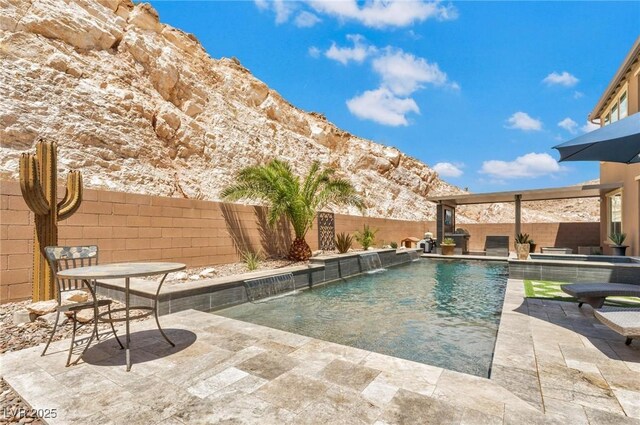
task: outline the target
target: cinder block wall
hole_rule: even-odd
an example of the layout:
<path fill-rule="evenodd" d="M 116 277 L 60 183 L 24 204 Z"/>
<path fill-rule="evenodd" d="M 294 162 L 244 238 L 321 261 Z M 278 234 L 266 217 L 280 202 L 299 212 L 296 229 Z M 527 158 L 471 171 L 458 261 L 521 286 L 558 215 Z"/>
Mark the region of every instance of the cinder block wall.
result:
<path fill-rule="evenodd" d="M 285 253 L 292 236 L 281 230 L 272 230 L 266 225 L 265 210 L 261 207 L 97 190 L 85 190 L 83 203 L 78 211 L 69 219 L 61 222 L 59 228 L 59 244 L 64 245 L 85 245 L 94 244 L 100 247 L 100 263 L 127 261 L 177 261 L 195 267 L 236 262 L 239 258 L 239 252 L 247 249 L 260 250 L 268 254 Z M 33 217 L 22 198 L 18 182 L 3 180 L 0 184 L 0 302 L 30 299 L 31 291 Z M 337 215 L 337 231 L 352 232 L 367 223 L 379 229 L 378 241 L 397 241 L 409 235 L 421 236 L 426 223 Z M 317 225 L 308 232 L 307 240 L 313 250 L 318 248 Z"/>
<path fill-rule="evenodd" d="M 71 218 L 60 223 L 59 240 L 61 245 L 97 244 L 100 249 L 101 263 L 125 261 L 177 261 L 195 267 L 233 262 L 239 260 L 239 252 L 247 249 L 260 250 L 271 255 L 286 253 L 292 237 L 280 228 L 274 231 L 266 225 L 265 210 L 260 207 L 176 198 L 172 198 L 96 190 L 85 190 L 82 206 Z M 1 181 L 0 189 L 0 302 L 29 299 L 31 295 L 33 216 L 22 199 L 18 182 L 13 181 Z M 599 246 L 599 223 L 524 223 L 521 230 L 530 233 L 539 246 L 553 246 L 572 247 L 576 252 L 579 245 Z M 336 232 L 352 233 L 362 229 L 365 223 L 378 230 L 376 237 L 377 245 L 398 241 L 409 236 L 421 237 L 427 230 L 435 233 L 435 222 L 417 222 L 336 214 Z M 513 238 L 513 224 L 460 224 L 471 233 L 470 250 L 482 251 L 486 235 L 506 235 Z M 307 235 L 307 240 L 313 250 L 318 248 L 317 224 Z"/>
<path fill-rule="evenodd" d="M 536 251 L 540 252 L 540 247 L 561 247 L 572 248 L 576 255 L 578 251 L 578 246 L 600 246 L 599 237 L 599 222 L 565 222 L 561 223 L 522 223 L 521 231 L 530 235 L 537 245 Z M 483 251 L 485 240 L 487 235 L 500 236 L 509 236 L 511 250 L 514 242 L 514 225 L 509 223 L 492 223 L 488 224 L 462 224 L 458 226 L 470 231 L 470 251 Z"/>

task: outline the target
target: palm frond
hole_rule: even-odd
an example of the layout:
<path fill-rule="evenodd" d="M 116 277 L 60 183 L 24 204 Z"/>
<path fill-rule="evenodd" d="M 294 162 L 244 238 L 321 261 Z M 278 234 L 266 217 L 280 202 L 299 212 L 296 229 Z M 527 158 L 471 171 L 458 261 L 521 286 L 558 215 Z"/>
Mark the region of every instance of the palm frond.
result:
<path fill-rule="evenodd" d="M 239 171 L 236 177 L 236 182 L 223 190 L 221 194 L 224 200 L 237 201 L 241 199 L 251 199 L 260 200 L 269 205 L 268 220 L 269 226 L 274 226 L 284 215 L 288 218 L 297 238 L 303 239 L 308 231 L 312 226 L 318 210 L 323 208 L 329 204 L 345 204 L 354 205 L 362 209 L 364 203 L 351 184 L 346 179 L 332 179 L 335 172 L 332 168 L 322 168 L 318 161 L 313 162 L 301 185 L 299 177 L 295 175 L 291 166 L 288 162 L 275 159 L 264 165 L 247 167 Z"/>

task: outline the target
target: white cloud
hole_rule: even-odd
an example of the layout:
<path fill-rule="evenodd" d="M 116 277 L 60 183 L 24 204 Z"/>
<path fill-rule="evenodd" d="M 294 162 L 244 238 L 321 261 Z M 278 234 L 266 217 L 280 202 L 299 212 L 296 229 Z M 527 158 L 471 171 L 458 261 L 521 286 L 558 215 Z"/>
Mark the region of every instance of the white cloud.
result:
<path fill-rule="evenodd" d="M 319 17 L 312 13 L 306 11 L 302 11 L 295 18 L 294 22 L 297 27 L 305 28 L 312 27 L 322 21 Z"/>
<path fill-rule="evenodd" d="M 423 83 L 429 83 L 440 86 L 444 85 L 447 81 L 447 75 L 439 69 L 437 64 L 430 64 L 423 58 L 419 58 L 411 54 L 406 53 L 399 49 L 386 48 L 383 55 L 373 60 L 372 64 L 374 71 L 378 73 L 382 80 L 382 85 L 398 95 L 408 95 L 421 88 Z"/>
<path fill-rule="evenodd" d="M 525 131 L 538 131 L 542 129 L 542 123 L 540 120 L 530 117 L 527 113 L 523 112 L 515 112 L 507 121 L 508 125 L 507 128 L 515 129 L 519 129 Z"/>
<path fill-rule="evenodd" d="M 369 0 L 360 6 L 357 0 L 309 0 L 308 2 L 314 10 L 343 20 L 353 20 L 369 27 L 379 28 L 390 27 L 405 27 L 431 18 L 441 20 L 450 20 L 458 18 L 457 10 L 451 5 L 443 5 L 436 1 L 410 0 Z"/>
<path fill-rule="evenodd" d="M 558 126 L 566 130 L 572 134 L 576 134 L 577 133 L 578 123 L 571 119 L 571 118 L 567 117 L 558 123 Z"/>
<path fill-rule="evenodd" d="M 311 57 L 315 58 L 319 58 L 321 54 L 321 53 L 320 49 L 315 46 L 310 46 L 308 49 L 308 53 Z"/>
<path fill-rule="evenodd" d="M 532 152 L 519 157 L 512 161 L 491 160 L 483 162 L 480 172 L 500 179 L 523 178 L 529 178 L 555 174 L 564 170 L 553 157 L 546 153 L 534 153 Z"/>
<path fill-rule="evenodd" d="M 554 71 L 542 80 L 548 85 L 561 85 L 567 87 L 571 87 L 576 85 L 579 80 L 574 76 L 568 72 L 564 71 L 560 74 Z"/>
<path fill-rule="evenodd" d="M 579 91 L 574 91 L 573 98 L 575 99 L 579 99 L 583 97 L 584 97 L 584 93 Z"/>
<path fill-rule="evenodd" d="M 326 57 L 337 61 L 345 65 L 350 61 L 361 63 L 371 54 L 378 50 L 373 46 L 368 45 L 364 42 L 365 38 L 361 35 L 357 34 L 350 34 L 345 37 L 353 43 L 353 47 L 337 47 L 335 43 L 332 43 L 331 47 L 324 53 Z"/>
<path fill-rule="evenodd" d="M 375 90 L 366 91 L 361 95 L 355 97 L 347 101 L 347 106 L 351 113 L 360 118 L 367 119 L 386 125 L 393 126 L 404 126 L 408 125 L 407 114 L 412 112 L 419 113 L 419 107 L 413 99 L 409 98 L 399 98 L 386 88 L 380 88 Z"/>
<path fill-rule="evenodd" d="M 587 121 L 584 125 L 580 127 L 580 130 L 586 133 L 596 130 L 600 128 L 601 128 L 600 125 L 592 123 L 593 122 Z"/>
<path fill-rule="evenodd" d="M 398 48 L 388 47 L 381 49 L 367 43 L 362 35 L 353 34 L 346 37 L 353 43 L 353 47 L 340 47 L 333 43 L 329 49 L 323 53 L 326 57 L 337 61 L 345 65 L 352 61 L 361 63 L 370 58 L 374 58 L 370 61 L 373 71 L 380 76 L 380 86 L 376 89 L 367 91 L 347 101 L 347 105 L 351 113 L 360 118 L 372 120 L 381 124 L 393 126 L 408 125 L 408 121 L 406 115 L 412 112 L 419 113 L 419 109 L 416 101 L 408 96 L 428 84 L 436 86 L 445 86 L 455 90 L 461 89 L 458 84 L 449 80 L 446 73 L 442 71 L 436 63 L 429 63 L 426 59 L 417 57 Z M 313 56 L 317 51 L 309 49 L 309 53 Z"/>
<path fill-rule="evenodd" d="M 463 165 L 461 164 L 454 164 L 447 162 L 441 162 L 436 164 L 432 167 L 438 174 L 444 177 L 460 177 L 463 173 L 462 169 Z"/>
<path fill-rule="evenodd" d="M 292 13 L 295 11 L 296 6 L 295 2 L 291 1 L 283 0 L 254 0 L 254 2 L 259 9 L 264 10 L 268 10 L 273 9 L 277 18 L 275 20 L 276 24 L 281 24 L 287 22 Z"/>

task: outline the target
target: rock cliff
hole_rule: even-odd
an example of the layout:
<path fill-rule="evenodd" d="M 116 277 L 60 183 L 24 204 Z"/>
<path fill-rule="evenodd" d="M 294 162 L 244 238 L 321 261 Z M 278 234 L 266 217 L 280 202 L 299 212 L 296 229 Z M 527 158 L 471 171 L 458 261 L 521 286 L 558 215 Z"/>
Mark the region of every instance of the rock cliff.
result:
<path fill-rule="evenodd" d="M 356 137 L 334 126 L 322 114 L 305 112 L 293 106 L 234 59 L 212 59 L 194 36 L 161 23 L 155 10 L 149 4 L 134 4 L 129 0 L 0 0 L 0 130 L 1 150 L 0 177 L 16 179 L 20 152 L 31 149 L 38 136 L 58 142 L 61 167 L 83 170 L 87 187 L 171 196 L 215 200 L 240 168 L 278 157 L 289 161 L 303 173 L 314 158 L 337 169 L 341 175 L 349 178 L 368 200 L 368 215 L 417 220 L 434 219 L 435 207 L 424 201 L 424 197 L 463 192 L 440 179 L 433 169 L 395 149 Z M 480 207 L 461 209 L 458 222 L 510 220 L 511 206 Z M 570 206 L 559 214 L 533 208 L 524 210 L 525 221 L 591 219 L 597 216 L 597 208 L 589 206 L 588 213 L 574 213 Z M 336 209 L 340 212 L 357 213 L 353 210 Z"/>

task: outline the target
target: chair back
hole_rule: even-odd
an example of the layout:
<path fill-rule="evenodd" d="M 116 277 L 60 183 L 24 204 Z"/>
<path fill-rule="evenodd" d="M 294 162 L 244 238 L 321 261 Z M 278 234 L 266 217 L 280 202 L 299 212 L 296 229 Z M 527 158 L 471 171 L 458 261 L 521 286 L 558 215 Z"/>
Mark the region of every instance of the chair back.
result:
<path fill-rule="evenodd" d="M 485 251 L 487 256 L 509 256 L 509 236 L 495 236 L 487 235 L 485 242 Z"/>
<path fill-rule="evenodd" d="M 58 302 L 61 302 L 61 294 L 67 291 L 88 289 L 93 297 L 95 298 L 94 288 L 90 285 L 86 285 L 84 281 L 80 279 L 66 279 L 58 277 L 58 272 L 66 269 L 96 265 L 98 264 L 98 247 L 93 245 L 91 246 L 51 246 L 45 247 L 45 253 L 55 279 L 58 289 Z"/>

